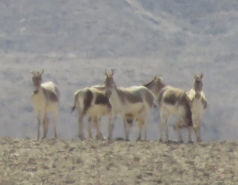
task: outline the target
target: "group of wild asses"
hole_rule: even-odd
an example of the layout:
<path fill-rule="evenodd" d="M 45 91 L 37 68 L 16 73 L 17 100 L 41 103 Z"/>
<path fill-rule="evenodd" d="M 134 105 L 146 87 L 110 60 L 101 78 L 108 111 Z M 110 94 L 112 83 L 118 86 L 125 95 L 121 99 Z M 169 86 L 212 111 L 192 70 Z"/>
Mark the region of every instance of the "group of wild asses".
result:
<path fill-rule="evenodd" d="M 184 127 L 188 129 L 188 142 L 192 143 L 191 135 L 193 130 L 195 134 L 197 142 L 201 142 L 200 128 L 202 115 L 207 106 L 207 101 L 203 89 L 203 81 L 202 83 L 203 74 L 195 75 L 193 87 L 188 91 L 163 84 L 163 79 L 156 75 L 151 81 L 144 85 L 127 87 L 119 87 L 117 86 L 113 77 L 115 70 L 108 72 L 105 69 L 105 79 L 103 85 L 97 85 L 90 87 L 86 87 L 75 92 L 74 97 L 74 104 L 71 111 L 77 110 L 79 114 L 78 123 L 79 128 L 78 133 L 79 138 L 84 139 L 83 124 L 83 120 L 86 115 L 88 116 L 88 135 L 91 140 L 93 138 L 91 128 L 93 123 L 96 130 L 96 138 L 100 140 L 104 138 L 100 130 L 102 116 L 106 116 L 108 121 L 108 139 L 113 139 L 112 135 L 114 126 L 114 122 L 118 116 L 122 116 L 124 124 L 125 139 L 128 140 L 133 121 L 137 122 L 139 133 L 137 140 L 142 140 L 142 131 L 145 141 L 147 138 L 147 126 L 150 119 L 151 109 L 157 106 L 160 119 L 159 124 L 160 136 L 159 141 L 169 142 L 168 120 L 172 115 L 176 115 L 178 119 L 177 123 L 173 127 L 178 133 L 179 142 L 183 142 L 181 131 Z M 35 88 L 32 98 L 33 107 L 36 114 L 38 127 L 38 140 L 40 137 L 40 117 L 43 112 L 43 125 L 44 131 L 43 138 L 47 137 L 48 128 L 49 122 L 48 113 L 53 111 L 54 119 L 54 130 L 55 138 L 57 138 L 57 127 L 56 127 L 59 108 L 60 93 L 56 84 L 50 81 L 42 83 L 42 76 L 44 69 L 41 71 L 31 71 L 33 84 Z M 162 137 L 165 130 L 165 138 Z"/>

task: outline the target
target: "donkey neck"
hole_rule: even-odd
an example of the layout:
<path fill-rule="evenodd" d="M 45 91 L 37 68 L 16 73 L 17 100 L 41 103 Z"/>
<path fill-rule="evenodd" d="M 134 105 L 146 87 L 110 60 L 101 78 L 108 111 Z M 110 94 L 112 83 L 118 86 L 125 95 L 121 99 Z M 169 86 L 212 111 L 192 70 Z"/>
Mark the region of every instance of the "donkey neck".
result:
<path fill-rule="evenodd" d="M 195 81 L 193 88 L 194 89 L 196 93 L 201 93 L 202 91 L 203 90 L 201 85 L 199 84 L 203 82 L 197 83 Z"/>
<path fill-rule="evenodd" d="M 194 88 L 195 95 L 194 96 L 194 101 L 195 99 L 199 100 L 202 96 L 201 93 L 202 95 L 202 90 L 198 89 L 196 89 Z"/>
<path fill-rule="evenodd" d="M 161 90 L 165 87 L 166 87 L 166 85 L 162 83 L 161 83 L 158 85 L 155 84 L 154 86 L 152 85 L 148 86 L 148 89 L 157 97 L 158 97 Z"/>
<path fill-rule="evenodd" d="M 33 96 L 41 97 L 42 98 L 46 98 L 46 95 L 42 86 L 35 86 L 35 88 L 33 92 Z"/>
<path fill-rule="evenodd" d="M 34 94 L 38 94 L 41 90 L 42 91 L 41 85 L 34 85 L 35 89 L 33 92 Z"/>
<path fill-rule="evenodd" d="M 123 112 L 124 109 L 122 103 L 120 96 L 120 92 L 118 91 L 120 91 L 116 85 L 114 85 L 111 96 L 110 95 L 109 101 L 112 107 L 113 110 L 114 108 L 114 112 L 118 114 L 119 113 Z"/>
<path fill-rule="evenodd" d="M 114 102 L 117 101 L 115 102 L 120 102 L 120 100 L 118 92 L 118 86 L 117 88 L 116 84 L 114 84 L 112 89 L 112 93 L 109 99 L 110 99 Z"/>
<path fill-rule="evenodd" d="M 41 84 L 38 86 L 34 86 L 35 88 L 34 92 L 33 90 L 34 95 L 42 96 L 45 97 L 44 89 L 43 88 Z"/>
<path fill-rule="evenodd" d="M 159 94 L 161 90 L 165 87 L 167 86 L 163 83 L 162 82 L 158 88 L 158 92 Z"/>

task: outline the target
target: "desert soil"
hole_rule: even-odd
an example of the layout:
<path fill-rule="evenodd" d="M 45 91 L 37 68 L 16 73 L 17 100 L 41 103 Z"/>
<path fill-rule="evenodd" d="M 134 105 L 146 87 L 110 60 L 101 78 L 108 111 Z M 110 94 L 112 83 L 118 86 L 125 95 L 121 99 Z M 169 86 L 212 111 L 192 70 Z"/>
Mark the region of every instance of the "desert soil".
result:
<path fill-rule="evenodd" d="M 1 138 L 0 143 L 1 147 L 0 152 L 0 184 L 3 185 L 26 185 L 40 184 L 45 185 L 82 184 L 103 184 L 126 185 L 141 184 L 145 185 L 164 184 L 170 185 L 173 184 L 206 185 L 238 184 L 238 144 L 231 142 L 222 142 L 194 144 L 166 144 L 155 141 L 145 142 L 136 142 L 114 141 L 110 142 L 104 141 L 75 140 L 47 139 L 43 140 L 29 139 Z"/>

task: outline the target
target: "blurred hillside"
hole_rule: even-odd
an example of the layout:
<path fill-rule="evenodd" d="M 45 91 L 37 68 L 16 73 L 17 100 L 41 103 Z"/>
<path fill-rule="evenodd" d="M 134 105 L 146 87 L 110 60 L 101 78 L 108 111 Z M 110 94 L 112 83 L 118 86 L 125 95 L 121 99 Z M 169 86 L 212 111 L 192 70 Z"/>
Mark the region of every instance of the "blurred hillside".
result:
<path fill-rule="evenodd" d="M 45 68 L 44 80 L 52 80 L 58 83 L 61 91 L 61 113 L 59 119 L 59 135 L 63 138 L 77 138 L 77 113 L 70 114 L 70 107 L 73 102 L 73 94 L 77 89 L 97 84 L 103 83 L 104 68 L 116 68 L 115 80 L 119 86 L 126 86 L 140 84 L 150 81 L 156 75 L 162 75 L 166 83 L 189 90 L 193 83 L 193 74 L 204 72 L 204 90 L 210 105 L 204 114 L 202 134 L 205 140 L 238 140 L 236 132 L 238 115 L 234 112 L 238 111 L 237 100 L 237 90 L 236 79 L 238 79 L 237 66 L 237 61 L 238 2 L 233 0 L 229 1 L 223 0 L 202 0 L 198 1 L 180 0 L 150 0 L 146 1 L 135 0 L 118 1 L 114 0 L 92 1 L 67 1 L 61 0 L 39 1 L 21 0 L 17 1 L 9 0 L 1 0 L 0 5 L 0 56 L 2 89 L 0 93 L 1 106 L 0 113 L 2 119 L 1 123 L 0 136 L 31 137 L 36 137 L 36 120 L 30 100 L 32 86 L 30 70 L 38 70 Z M 149 139 L 158 139 L 158 111 L 153 110 L 152 120 L 149 126 Z M 123 134 L 121 121 L 118 120 L 116 136 Z M 132 137 L 137 133 L 137 128 L 135 127 Z M 176 136 L 171 129 L 172 138 Z M 103 133 L 107 134 L 105 126 Z"/>

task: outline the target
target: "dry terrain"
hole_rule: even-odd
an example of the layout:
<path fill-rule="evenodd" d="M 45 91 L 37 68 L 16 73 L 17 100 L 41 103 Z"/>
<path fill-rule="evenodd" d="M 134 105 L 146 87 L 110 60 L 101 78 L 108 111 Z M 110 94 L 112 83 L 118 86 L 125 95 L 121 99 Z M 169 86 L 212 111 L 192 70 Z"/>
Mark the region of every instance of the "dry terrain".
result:
<path fill-rule="evenodd" d="M 238 184 L 237 166 L 238 118 L 237 87 L 238 36 L 238 0 L 201 0 L 197 1 L 185 0 L 120 0 L 82 1 L 44 0 L 39 1 L 25 0 L 1 0 L 0 5 L 0 80 L 1 84 L 0 97 L 0 147 L 0 185 L 27 184 L 45 185 L 76 184 L 130 184 L 184 184 L 192 185 L 201 184 L 227 184 Z M 125 87 L 144 84 L 150 81 L 155 75 L 162 75 L 166 84 L 181 88 L 187 91 L 193 86 L 193 74 L 204 73 L 203 86 L 208 102 L 208 106 L 202 118 L 201 135 L 205 143 L 199 144 L 164 144 L 157 142 L 159 117 L 158 110 L 153 110 L 151 120 L 148 125 L 148 142 L 133 142 L 115 141 L 111 143 L 104 141 L 79 141 L 77 135 L 78 126 L 77 122 L 78 112 L 70 113 L 74 92 L 79 89 L 103 83 L 105 69 L 116 69 L 115 78 L 117 85 Z M 30 71 L 45 69 L 43 81 L 53 81 L 58 85 L 61 93 L 60 104 L 60 112 L 57 126 L 59 139 L 35 140 L 37 128 L 36 118 L 31 101 L 33 89 Z M 115 138 L 123 135 L 123 121 L 119 118 L 115 124 Z M 135 140 L 138 132 L 136 126 L 132 130 L 130 139 Z M 102 130 L 103 136 L 107 134 L 106 122 L 102 120 Z M 48 137 L 53 137 L 53 125 L 50 121 Z M 171 138 L 177 137 L 171 128 Z M 172 119 L 170 123 L 171 127 L 176 120 Z"/>
<path fill-rule="evenodd" d="M 35 138 L 37 128 L 36 119 L 31 100 L 33 89 L 30 70 L 38 70 L 45 69 L 43 81 L 54 81 L 59 87 L 61 95 L 60 101 L 61 105 L 58 124 L 59 137 L 63 139 L 77 139 L 77 123 L 78 115 L 76 111 L 71 115 L 70 109 L 72 105 L 74 92 L 82 88 L 103 83 L 105 69 L 116 69 L 115 78 L 117 85 L 125 87 L 147 83 L 156 75 L 162 75 L 165 83 L 188 91 L 192 87 L 194 74 L 204 73 L 203 86 L 208 102 L 208 107 L 202 118 L 202 137 L 204 141 L 211 142 L 220 140 L 233 141 L 238 141 L 238 124 L 237 81 L 238 77 L 237 68 L 238 55 L 237 51 L 238 45 L 238 0 L 232 0 L 165 0 L 120 0 L 82 1 L 44 0 L 39 1 L 25 0 L 1 0 L 0 5 L 0 80 L 1 84 L 0 97 L 0 137 L 29 138 Z M 154 140 L 158 138 L 158 111 L 154 110 L 148 128 L 149 140 Z M 116 127 L 115 132 L 116 137 L 122 135 L 122 129 Z M 122 121 L 118 120 L 116 125 L 122 128 Z M 106 133 L 105 123 L 102 127 L 102 133 Z M 133 130 L 132 141 L 137 132 Z M 49 128 L 49 136 L 53 134 Z"/>
<path fill-rule="evenodd" d="M 45 184 L 56 185 L 65 184 L 110 184 L 121 185 L 126 184 L 130 185 L 137 184 L 149 185 L 158 184 L 187 184 L 191 185 L 202 184 L 206 185 L 238 184 L 238 158 L 237 154 L 238 148 L 238 143 L 226 142 L 205 143 L 197 144 L 166 144 L 155 141 L 147 142 L 134 142 L 114 141 L 109 143 L 106 141 L 98 141 L 60 140 L 48 139 L 44 140 L 28 139 L 16 139 L 7 137 L 0 139 L 1 150 L 0 165 L 0 184 L 8 185 L 21 184 Z"/>

